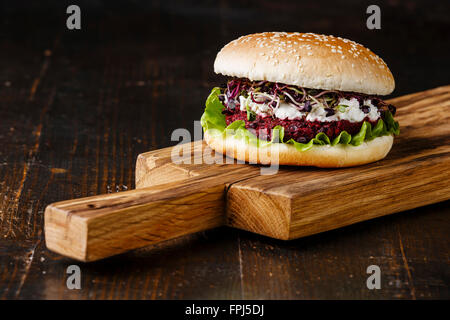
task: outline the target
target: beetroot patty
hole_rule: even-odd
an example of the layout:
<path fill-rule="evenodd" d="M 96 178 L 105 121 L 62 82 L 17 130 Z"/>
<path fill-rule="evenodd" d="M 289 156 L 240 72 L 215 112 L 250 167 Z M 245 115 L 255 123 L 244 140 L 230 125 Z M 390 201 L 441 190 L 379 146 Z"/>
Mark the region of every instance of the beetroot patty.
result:
<path fill-rule="evenodd" d="M 330 122 L 308 121 L 304 118 L 293 120 L 283 120 L 276 118 L 275 119 L 269 116 L 262 117 L 258 115 L 254 121 L 247 120 L 247 113 L 239 110 L 232 114 L 228 109 L 225 113 L 227 126 L 228 125 L 237 120 L 244 120 L 246 128 L 261 139 L 266 140 L 270 140 L 272 130 L 275 126 L 280 125 L 284 128 L 284 141 L 290 140 L 291 138 L 300 143 L 306 143 L 315 137 L 318 133 L 323 132 L 332 140 L 339 135 L 342 131 L 346 131 L 352 135 L 356 134 L 359 132 L 364 121 L 370 122 L 372 126 L 376 125 L 377 121 L 371 121 L 366 117 L 362 122 L 351 122 L 347 120 L 333 121 Z"/>

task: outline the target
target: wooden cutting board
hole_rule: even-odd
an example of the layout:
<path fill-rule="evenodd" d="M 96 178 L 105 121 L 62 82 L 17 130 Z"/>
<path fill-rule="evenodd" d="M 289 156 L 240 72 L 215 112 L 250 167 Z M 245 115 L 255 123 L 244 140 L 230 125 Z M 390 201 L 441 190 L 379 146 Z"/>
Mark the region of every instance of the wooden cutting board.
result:
<path fill-rule="evenodd" d="M 275 238 L 288 240 L 310 235 L 378 217 L 450 199 L 450 85 L 396 98 L 388 101 L 397 106 L 397 119 L 400 123 L 401 134 L 395 140 L 393 148 L 386 159 L 364 166 L 340 169 L 323 169 L 308 167 L 283 167 L 274 175 L 261 175 L 260 166 L 245 164 L 226 164 L 231 160 L 218 155 L 200 140 L 183 146 L 184 152 L 177 146 L 144 153 L 138 156 L 136 168 L 136 190 L 59 202 L 49 205 L 45 212 L 45 235 L 47 247 L 56 252 L 83 261 L 93 261 L 172 238 L 224 225 L 231 226 Z M 224 164 L 207 164 L 204 160 L 213 157 Z M 172 161 L 172 153 L 184 156 L 178 161 Z"/>

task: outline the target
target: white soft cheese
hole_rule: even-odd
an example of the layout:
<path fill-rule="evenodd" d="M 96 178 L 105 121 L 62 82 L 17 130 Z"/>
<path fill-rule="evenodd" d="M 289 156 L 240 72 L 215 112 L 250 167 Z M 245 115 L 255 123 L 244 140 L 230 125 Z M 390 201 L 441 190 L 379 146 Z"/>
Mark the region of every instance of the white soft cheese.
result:
<path fill-rule="evenodd" d="M 360 108 L 358 100 L 354 98 L 350 99 L 341 98 L 337 104 L 345 107 L 335 108 L 335 114 L 331 116 L 327 117 L 326 115 L 327 113 L 322 105 L 316 104 L 312 105 L 312 110 L 308 115 L 306 119 L 309 121 L 317 121 L 326 122 L 343 120 L 347 120 L 351 122 L 361 122 L 366 116 L 372 121 L 377 120 L 380 116 L 380 115 L 376 107 L 372 104 L 370 100 L 365 100 L 363 104 L 369 107 L 369 113 L 364 113 Z"/>
<path fill-rule="evenodd" d="M 347 120 L 351 122 L 358 122 L 362 121 L 365 117 L 366 115 L 360 108 L 359 103 L 357 99 L 353 98 L 349 100 L 343 98 L 339 100 L 338 105 L 347 106 L 349 107 L 342 108 L 342 113 L 339 107 L 338 109 L 337 107 L 335 117 L 339 119 L 340 120 Z"/>
<path fill-rule="evenodd" d="M 247 111 L 247 107 L 248 105 L 249 109 L 259 115 L 269 115 L 271 114 L 271 110 L 272 108 L 267 104 L 258 104 L 253 102 L 250 97 L 246 98 L 242 96 L 239 96 L 240 104 L 240 110 L 243 111 Z"/>
<path fill-rule="evenodd" d="M 380 115 L 377 109 L 371 102 L 371 100 L 365 100 L 363 105 L 367 106 L 369 108 L 369 112 L 367 114 L 362 111 L 359 106 L 357 99 L 353 98 L 350 100 L 344 99 L 340 99 L 338 105 L 346 105 L 350 106 L 343 111 L 345 112 L 336 112 L 340 120 L 348 120 L 351 122 L 358 122 L 362 121 L 366 116 L 372 121 L 377 120 L 380 116 Z"/>
<path fill-rule="evenodd" d="M 377 107 L 372 104 L 371 100 L 365 100 L 363 104 L 370 107 L 370 111 L 367 115 L 371 121 L 374 121 L 380 118 L 380 113 L 377 108 Z"/>
<path fill-rule="evenodd" d="M 276 118 L 294 120 L 292 119 L 300 118 L 306 114 L 307 113 L 301 112 L 297 108 L 287 103 L 280 103 L 280 106 L 276 109 L 275 110 L 274 114 Z"/>
<path fill-rule="evenodd" d="M 278 108 L 274 109 L 267 104 L 258 104 L 253 102 L 250 97 L 246 98 L 242 96 L 239 97 L 240 105 L 240 111 L 246 111 L 248 106 L 250 110 L 254 112 L 259 115 L 265 116 L 274 114 L 276 118 L 294 120 L 292 119 L 300 118 L 306 114 L 306 113 L 301 112 L 295 107 L 289 104 L 285 103 L 280 103 Z"/>
<path fill-rule="evenodd" d="M 334 115 L 328 117 L 326 116 L 327 112 L 322 104 L 313 103 L 311 106 L 311 111 L 307 113 L 299 111 L 296 107 L 286 103 L 280 103 L 279 107 L 274 109 L 267 104 L 258 104 L 253 102 L 250 97 L 246 98 L 241 95 L 239 98 L 241 111 L 247 111 L 247 106 L 252 111 L 259 115 L 266 116 L 273 115 L 277 118 L 285 120 L 286 119 L 292 120 L 300 118 L 306 115 L 306 120 L 311 121 L 330 122 L 332 121 L 347 120 L 351 122 L 361 122 L 366 116 L 372 121 L 377 120 L 380 116 L 380 114 L 375 106 L 371 102 L 371 100 L 365 100 L 363 104 L 369 108 L 369 113 L 364 113 L 359 106 L 358 100 L 354 98 L 350 99 L 341 98 L 338 103 L 338 105 L 348 106 L 344 108 L 336 108 Z"/>
<path fill-rule="evenodd" d="M 242 111 L 246 111 L 247 99 L 245 97 L 241 96 L 239 96 L 240 106 L 240 110 Z"/>
<path fill-rule="evenodd" d="M 322 121 L 320 122 L 332 121 L 336 120 L 336 118 L 332 119 L 329 119 L 335 117 L 335 116 L 330 117 L 326 117 L 327 112 L 325 110 L 323 106 L 323 105 L 315 103 L 317 104 L 311 104 L 311 110 L 308 114 L 306 118 L 306 120 L 311 121 Z"/>

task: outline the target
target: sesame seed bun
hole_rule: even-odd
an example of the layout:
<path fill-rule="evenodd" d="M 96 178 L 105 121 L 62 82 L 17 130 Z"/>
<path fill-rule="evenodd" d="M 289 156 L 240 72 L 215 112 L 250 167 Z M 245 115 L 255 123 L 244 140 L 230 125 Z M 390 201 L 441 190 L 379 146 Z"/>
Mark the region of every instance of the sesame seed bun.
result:
<path fill-rule="evenodd" d="M 394 79 L 389 69 L 383 60 L 371 51 L 363 46 L 352 41 L 338 37 L 306 33 L 267 32 L 243 36 L 229 43 L 218 53 L 214 65 L 215 72 L 228 76 L 247 78 L 254 81 L 265 80 L 316 89 L 347 91 L 369 94 L 385 95 L 389 94 L 394 90 L 395 84 Z"/>
<path fill-rule="evenodd" d="M 256 164 L 272 164 L 303 166 L 312 166 L 328 168 L 356 166 L 369 163 L 383 159 L 389 152 L 393 144 L 393 136 L 389 135 L 378 137 L 370 141 L 365 141 L 360 146 L 346 145 L 337 145 L 333 146 L 327 145 L 322 146 L 315 145 L 310 149 L 306 151 L 298 151 L 294 146 L 280 143 L 275 143 L 268 147 L 257 147 L 248 143 L 241 139 L 236 139 L 232 136 L 212 135 L 207 130 L 203 136 L 207 144 L 214 150 L 232 158 Z"/>

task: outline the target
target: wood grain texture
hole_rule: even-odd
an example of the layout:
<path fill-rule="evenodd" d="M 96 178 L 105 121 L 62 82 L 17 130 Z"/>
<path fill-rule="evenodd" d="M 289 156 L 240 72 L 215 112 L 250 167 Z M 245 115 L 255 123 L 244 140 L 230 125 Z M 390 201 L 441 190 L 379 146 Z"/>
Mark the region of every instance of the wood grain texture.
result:
<path fill-rule="evenodd" d="M 47 247 L 51 250 L 66 256 L 83 261 L 93 261 L 159 242 L 185 235 L 225 225 L 225 192 L 228 184 L 259 174 L 258 169 L 236 164 L 231 171 L 228 165 L 208 165 L 202 164 L 191 170 L 198 157 L 203 157 L 205 146 L 202 142 L 189 144 L 188 157 L 182 160 L 193 164 L 178 164 L 171 162 L 173 148 L 153 151 L 139 156 L 136 168 L 136 177 L 138 189 L 116 193 L 63 201 L 49 205 L 45 211 L 45 239 Z M 150 186 L 144 184 L 155 182 L 155 176 L 159 179 L 157 184 Z M 181 172 L 187 170 L 185 175 Z"/>
<path fill-rule="evenodd" d="M 448 241 L 444 239 L 433 240 L 437 234 L 443 235 L 449 226 L 449 222 L 443 220 L 439 213 L 448 208 L 448 202 L 429 206 L 379 218 L 311 236 L 289 241 L 285 241 L 264 237 L 251 233 L 240 234 L 240 246 L 242 254 L 242 269 L 244 300 L 257 296 L 266 299 L 279 299 L 280 295 L 286 299 L 383 299 L 388 296 L 392 299 L 429 299 L 434 296 L 445 296 L 447 291 L 445 283 L 450 275 L 448 268 L 448 254 L 441 251 Z M 381 290 L 367 290 L 366 283 L 367 277 L 366 268 L 370 265 L 378 265 L 382 271 Z M 433 252 L 426 252 L 422 250 L 431 240 L 435 245 Z M 426 273 L 428 281 L 419 280 L 417 276 Z M 435 223 L 440 225 L 432 227 Z"/>
<path fill-rule="evenodd" d="M 64 255 L 83 261 L 93 261 L 123 252 L 180 236 L 224 225 L 223 209 L 225 205 L 224 198 L 224 185 L 215 179 L 212 181 L 166 184 L 114 194 L 65 201 L 53 204 L 46 208 L 45 217 L 45 228 L 46 244 L 49 249 Z"/>

